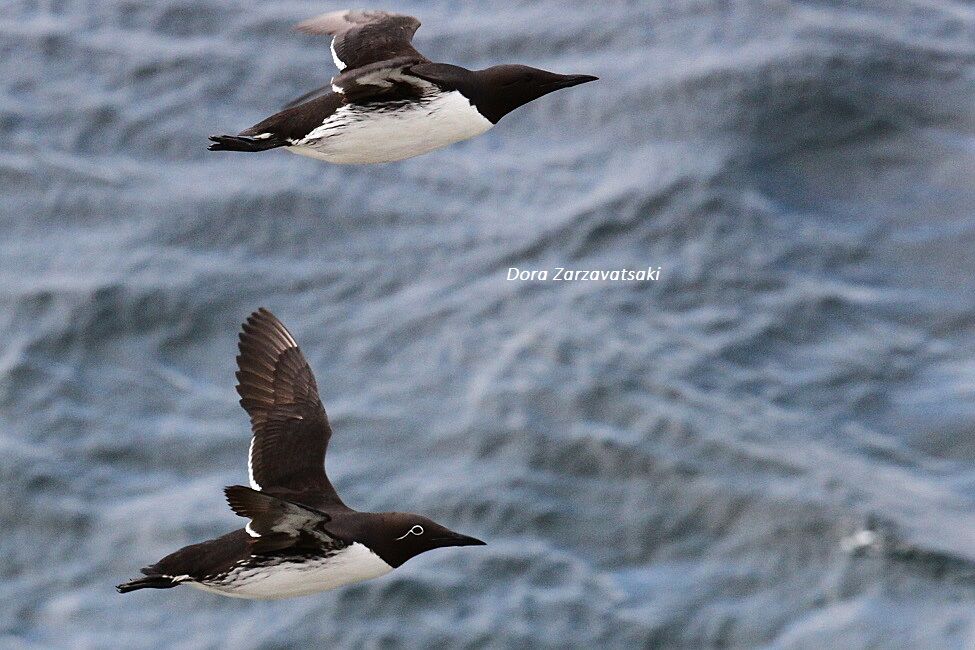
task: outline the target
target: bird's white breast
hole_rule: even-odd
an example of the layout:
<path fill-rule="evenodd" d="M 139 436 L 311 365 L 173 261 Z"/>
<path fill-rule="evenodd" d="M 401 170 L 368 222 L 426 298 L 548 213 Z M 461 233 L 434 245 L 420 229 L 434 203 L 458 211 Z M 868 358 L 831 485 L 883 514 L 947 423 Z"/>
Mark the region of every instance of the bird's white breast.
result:
<path fill-rule="evenodd" d="M 380 109 L 380 104 L 371 104 L 365 107 L 353 104 L 342 106 L 319 126 L 289 148 L 293 152 L 331 162 L 352 164 L 389 162 L 413 157 L 483 133 L 493 126 L 459 91 L 434 93 L 417 102 L 405 102 L 401 105 Z"/>
<path fill-rule="evenodd" d="M 186 582 L 197 588 L 233 597 L 252 599 L 275 599 L 306 595 L 336 588 L 344 585 L 378 577 L 391 571 L 392 567 L 364 545 L 354 543 L 329 557 L 302 562 L 285 562 L 269 566 L 236 568 L 219 580 L 208 582 Z"/>

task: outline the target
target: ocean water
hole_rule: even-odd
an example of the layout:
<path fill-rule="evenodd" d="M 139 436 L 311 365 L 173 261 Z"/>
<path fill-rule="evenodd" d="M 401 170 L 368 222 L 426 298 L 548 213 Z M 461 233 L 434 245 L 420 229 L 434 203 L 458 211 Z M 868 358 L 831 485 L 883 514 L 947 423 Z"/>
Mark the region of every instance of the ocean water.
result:
<path fill-rule="evenodd" d="M 975 628 L 975 6 L 962 0 L 531 3 L 498 0 L 467 7 L 444 1 L 384 4 L 423 19 L 415 43 L 430 58 L 477 68 L 508 61 L 599 77 L 601 81 L 551 95 L 510 115 L 485 136 L 407 162 L 365 167 L 335 167 L 280 151 L 256 155 L 208 153 L 206 135 L 242 130 L 333 74 L 326 41 L 291 32 L 293 22 L 341 6 L 307 2 L 6 0 L 0 16 L 0 644 L 12 648 L 333 648 L 973 647 Z M 241 525 L 223 502 L 222 486 L 246 481 L 247 420 L 233 392 L 237 328 L 258 305 L 270 308 L 291 328 L 313 367 L 334 428 L 328 471 L 347 502 L 358 509 L 415 511 L 488 542 L 486 547 L 432 551 L 379 580 L 287 602 L 233 601 L 187 588 L 118 595 L 113 587 L 166 553 Z M 522 270 L 660 268 L 659 280 L 643 282 L 507 281 L 512 266 Z"/>

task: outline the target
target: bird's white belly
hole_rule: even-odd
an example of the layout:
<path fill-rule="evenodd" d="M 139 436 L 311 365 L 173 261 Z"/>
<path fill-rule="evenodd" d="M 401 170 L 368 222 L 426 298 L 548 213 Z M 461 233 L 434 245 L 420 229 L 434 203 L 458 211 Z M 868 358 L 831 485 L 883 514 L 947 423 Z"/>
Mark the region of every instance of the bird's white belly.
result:
<path fill-rule="evenodd" d="M 421 102 L 392 109 L 379 111 L 355 105 L 342 106 L 320 126 L 288 148 L 293 152 L 331 162 L 348 164 L 389 162 L 413 157 L 483 133 L 494 125 L 480 114 L 460 92 L 452 91 L 438 94 Z"/>
<path fill-rule="evenodd" d="M 186 583 L 199 589 L 237 598 L 256 599 L 276 599 L 306 595 L 336 588 L 348 584 L 382 576 L 393 568 L 365 546 L 359 543 L 355 543 L 332 556 L 307 562 L 288 562 L 265 567 L 238 568 L 218 581 L 203 583 L 190 581 Z"/>

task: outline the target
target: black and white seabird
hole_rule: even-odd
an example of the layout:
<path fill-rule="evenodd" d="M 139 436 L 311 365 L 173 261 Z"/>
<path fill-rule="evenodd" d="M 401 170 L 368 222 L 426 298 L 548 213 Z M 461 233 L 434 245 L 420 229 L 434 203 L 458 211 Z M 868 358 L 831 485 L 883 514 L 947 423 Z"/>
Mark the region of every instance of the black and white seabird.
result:
<path fill-rule="evenodd" d="M 261 151 L 280 147 L 329 162 L 350 164 L 389 162 L 413 157 L 484 133 L 509 112 L 551 92 L 598 79 L 594 76 L 558 74 L 522 65 L 500 65 L 475 71 L 449 64 L 432 62 L 412 47 L 411 40 L 421 22 L 414 17 L 378 11 L 338 11 L 300 22 L 296 29 L 309 34 L 332 35 L 331 55 L 340 72 L 330 83 L 291 102 L 282 111 L 235 135 L 211 136 L 210 150 Z"/>
<path fill-rule="evenodd" d="M 182 548 L 141 571 L 145 576 L 117 586 L 122 593 L 145 588 L 170 588 L 182 584 L 228 596 L 252 599 L 274 599 L 310 594 L 383 575 L 417 555 L 436 548 L 485 544 L 480 540 L 451 531 L 425 517 L 408 513 L 370 513 L 354 511 L 342 502 L 324 471 L 324 459 L 331 431 L 311 369 L 285 326 L 269 311 L 261 309 L 249 316 L 240 335 L 237 378 L 240 403 L 249 414 L 254 434 L 250 443 L 248 469 L 250 487 L 236 485 L 224 488 L 228 502 L 235 513 L 250 520 L 244 527 L 215 539 Z"/>

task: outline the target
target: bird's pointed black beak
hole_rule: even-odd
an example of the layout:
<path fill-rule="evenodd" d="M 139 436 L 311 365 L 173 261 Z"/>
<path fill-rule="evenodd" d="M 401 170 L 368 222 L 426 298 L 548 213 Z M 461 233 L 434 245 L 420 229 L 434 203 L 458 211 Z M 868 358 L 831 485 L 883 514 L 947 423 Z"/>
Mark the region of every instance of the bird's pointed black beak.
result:
<path fill-rule="evenodd" d="M 453 533 L 450 535 L 436 539 L 438 546 L 443 547 L 463 546 L 486 545 L 486 542 L 473 537 L 468 536 L 457 533 Z"/>
<path fill-rule="evenodd" d="M 558 89 L 566 88 L 598 80 L 598 77 L 590 75 L 561 75 L 561 77 L 555 81 L 553 85 Z"/>

